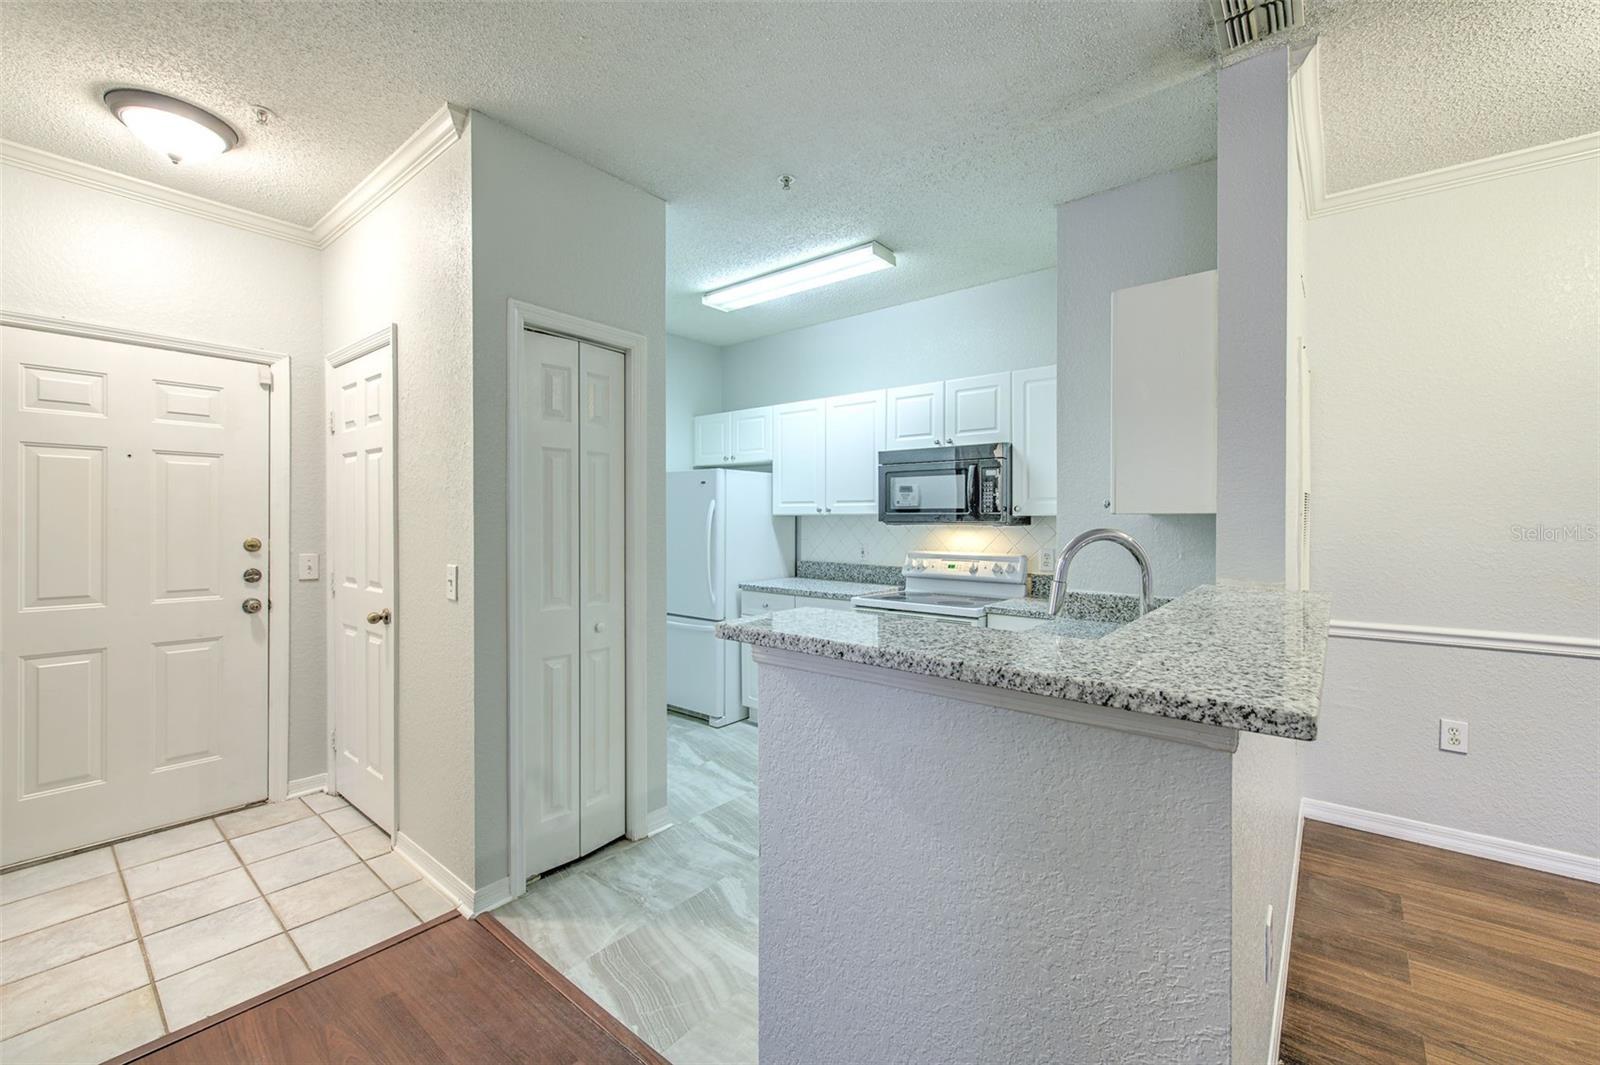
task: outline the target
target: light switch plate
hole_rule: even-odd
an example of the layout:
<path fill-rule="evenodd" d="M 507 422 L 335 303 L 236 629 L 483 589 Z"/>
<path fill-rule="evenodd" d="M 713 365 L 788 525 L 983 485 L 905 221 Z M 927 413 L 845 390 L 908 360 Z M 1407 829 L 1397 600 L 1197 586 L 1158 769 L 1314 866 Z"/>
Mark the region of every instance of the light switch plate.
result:
<path fill-rule="evenodd" d="M 446 574 L 445 593 L 448 601 L 459 601 L 459 569 L 458 564 L 451 563 L 446 565 Z"/>
<path fill-rule="evenodd" d="M 298 555 L 297 566 L 298 579 L 302 581 L 314 581 L 319 579 L 319 555 L 315 553 L 303 553 Z"/>

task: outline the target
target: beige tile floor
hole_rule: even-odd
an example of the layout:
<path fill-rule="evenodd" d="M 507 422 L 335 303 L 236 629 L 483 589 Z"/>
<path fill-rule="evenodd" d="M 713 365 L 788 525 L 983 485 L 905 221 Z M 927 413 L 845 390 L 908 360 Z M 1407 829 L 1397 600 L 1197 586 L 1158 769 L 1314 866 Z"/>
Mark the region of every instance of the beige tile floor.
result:
<path fill-rule="evenodd" d="M 388 837 L 339 797 L 314 795 L 281 803 L 265 804 L 0 875 L 0 1063 L 99 1062 L 348 955 L 446 911 L 451 906 L 405 859 L 390 850 Z"/>
<path fill-rule="evenodd" d="M 676 1065 L 754 1065 L 757 1060 L 757 728 L 744 722 L 715 729 L 694 720 L 670 714 L 668 793 L 672 827 L 643 841 L 621 841 L 534 882 L 525 895 L 496 911 L 494 916 Z"/>

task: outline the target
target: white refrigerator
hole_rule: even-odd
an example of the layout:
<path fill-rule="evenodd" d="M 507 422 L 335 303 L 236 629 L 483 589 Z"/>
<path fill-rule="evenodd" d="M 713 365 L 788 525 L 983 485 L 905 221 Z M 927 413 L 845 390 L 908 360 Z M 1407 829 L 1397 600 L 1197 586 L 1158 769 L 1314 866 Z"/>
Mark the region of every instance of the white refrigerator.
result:
<path fill-rule="evenodd" d="M 706 469 L 667 473 L 667 700 L 669 707 L 703 718 L 716 727 L 744 719 L 748 714 L 741 704 L 739 644 L 715 639 L 715 623 L 739 617 L 739 583 L 793 574 L 795 519 L 772 515 L 771 474 L 738 470 Z"/>

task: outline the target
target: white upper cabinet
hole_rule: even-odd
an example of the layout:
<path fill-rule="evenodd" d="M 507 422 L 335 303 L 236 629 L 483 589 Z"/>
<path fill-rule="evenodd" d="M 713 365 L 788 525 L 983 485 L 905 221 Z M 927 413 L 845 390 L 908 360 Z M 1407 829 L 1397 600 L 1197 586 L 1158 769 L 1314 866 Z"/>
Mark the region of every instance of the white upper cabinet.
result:
<path fill-rule="evenodd" d="M 773 513 L 783 515 L 819 514 L 823 512 L 826 470 L 825 440 L 825 400 L 809 400 L 772 407 L 773 441 Z"/>
<path fill-rule="evenodd" d="M 1053 516 L 1057 514 L 1056 367 L 1048 366 L 1011 373 L 1011 407 L 1013 422 L 1013 512 L 1018 515 Z"/>
<path fill-rule="evenodd" d="M 826 400 L 825 434 L 826 466 L 824 513 L 877 515 L 878 454 L 884 447 L 884 391 L 878 390 L 833 397 Z"/>
<path fill-rule="evenodd" d="M 769 463 L 773 460 L 773 409 L 769 407 L 758 407 L 732 412 L 730 429 L 732 462 L 743 465 Z"/>
<path fill-rule="evenodd" d="M 925 384 L 891 388 L 885 391 L 885 450 L 933 447 L 945 444 L 945 381 L 936 381 Z"/>
<path fill-rule="evenodd" d="M 696 416 L 693 425 L 693 463 L 696 467 L 722 465 L 732 460 L 732 416 L 729 412 Z"/>
<path fill-rule="evenodd" d="M 694 466 L 713 466 L 765 464 L 773 461 L 773 407 L 759 407 L 737 411 L 697 416 L 694 420 Z"/>
<path fill-rule="evenodd" d="M 946 442 L 957 446 L 1001 442 L 1011 440 L 1011 373 L 998 373 L 944 381 L 944 435 Z"/>
<path fill-rule="evenodd" d="M 1115 291 L 1112 296 L 1112 497 L 1112 512 L 1145 514 L 1216 512 L 1217 369 L 1217 274 L 1214 270 Z"/>

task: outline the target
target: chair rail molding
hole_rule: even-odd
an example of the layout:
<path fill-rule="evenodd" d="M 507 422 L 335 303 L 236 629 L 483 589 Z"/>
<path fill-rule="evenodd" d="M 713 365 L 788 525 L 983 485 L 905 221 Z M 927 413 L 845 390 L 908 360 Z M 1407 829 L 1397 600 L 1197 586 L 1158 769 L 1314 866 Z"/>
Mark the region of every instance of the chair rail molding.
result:
<path fill-rule="evenodd" d="M 447 103 L 312 225 L 301 225 L 6 140 L 0 140 L 0 163 L 258 234 L 319 250 L 327 247 L 388 198 L 461 137 L 468 120 L 468 111 Z"/>
<path fill-rule="evenodd" d="M 1335 619 L 1329 622 L 1329 636 L 1335 638 L 1428 645 L 1433 646 L 1595 659 L 1600 657 L 1600 638 L 1578 637 L 1501 631 L 1348 621 Z"/>

